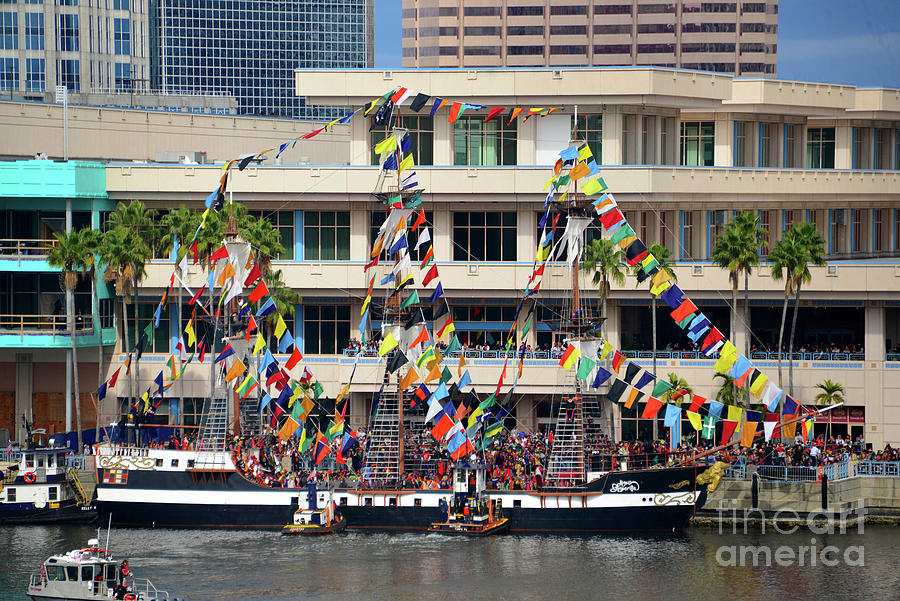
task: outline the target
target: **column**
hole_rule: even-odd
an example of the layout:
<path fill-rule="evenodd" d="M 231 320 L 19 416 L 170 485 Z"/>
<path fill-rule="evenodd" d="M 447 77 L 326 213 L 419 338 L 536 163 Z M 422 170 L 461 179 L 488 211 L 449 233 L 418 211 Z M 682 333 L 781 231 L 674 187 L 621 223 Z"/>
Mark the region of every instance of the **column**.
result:
<path fill-rule="evenodd" d="M 619 107 L 613 106 L 604 110 L 603 115 L 602 148 L 602 162 L 606 165 L 623 165 L 622 146 L 621 136 L 622 134 L 622 116 Z"/>
<path fill-rule="evenodd" d="M 716 114 L 715 120 L 714 139 L 714 165 L 718 167 L 730 167 L 734 166 L 734 156 L 733 152 L 734 138 L 734 122 L 730 113 Z"/>
<path fill-rule="evenodd" d="M 878 449 L 883 447 L 885 440 L 888 436 L 884 430 L 889 426 L 885 422 L 885 405 L 887 400 L 884 393 L 885 386 L 884 375 L 885 331 L 885 310 L 882 301 L 867 301 L 865 309 L 864 337 L 865 353 L 864 376 L 864 387 L 861 401 L 864 399 L 866 415 L 865 437 L 867 442 L 872 443 L 874 448 Z M 891 430 L 896 431 L 897 425 L 891 424 Z M 857 395 L 848 395 L 849 399 Z M 896 406 L 891 409 L 896 413 Z"/>
<path fill-rule="evenodd" d="M 835 150 L 834 165 L 835 169 L 852 169 L 852 128 L 850 125 L 837 125 L 835 128 Z"/>

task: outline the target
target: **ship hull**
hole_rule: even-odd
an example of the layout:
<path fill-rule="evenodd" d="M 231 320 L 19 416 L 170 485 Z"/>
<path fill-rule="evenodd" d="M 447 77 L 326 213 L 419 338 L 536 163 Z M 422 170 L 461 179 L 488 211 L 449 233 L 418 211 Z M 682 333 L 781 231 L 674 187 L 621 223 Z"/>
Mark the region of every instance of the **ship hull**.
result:
<path fill-rule="evenodd" d="M 206 472 L 156 468 L 159 462 L 144 461 L 128 470 L 129 462 L 117 461 L 117 469 L 127 469 L 128 475 L 116 484 L 105 483 L 102 466 L 97 491 L 97 505 L 101 522 L 120 526 L 193 528 L 260 528 L 279 529 L 291 522 L 294 511 L 306 505 L 307 489 L 269 488 L 252 482 L 232 468 Z M 576 533 L 611 532 L 670 532 L 685 527 L 691 517 L 706 501 L 705 487 L 695 485 L 696 476 L 705 468 L 686 467 L 628 472 L 612 472 L 580 488 L 540 491 L 486 491 L 486 497 L 493 500 L 501 516 L 510 518 L 510 532 L 553 532 Z M 332 492 L 340 512 L 346 517 L 348 530 L 426 531 L 432 523 L 445 519 L 439 504 L 453 497 L 450 490 L 382 490 L 337 488 Z M 171 466 L 171 458 L 165 457 L 162 464 Z"/>
<path fill-rule="evenodd" d="M 92 506 L 80 506 L 74 500 L 61 503 L 59 507 L 52 507 L 48 505 L 42 508 L 37 508 L 31 503 L 5 503 L 0 506 L 0 525 L 46 525 L 67 523 L 72 524 L 89 524 L 95 522 L 97 518 L 96 508 Z"/>

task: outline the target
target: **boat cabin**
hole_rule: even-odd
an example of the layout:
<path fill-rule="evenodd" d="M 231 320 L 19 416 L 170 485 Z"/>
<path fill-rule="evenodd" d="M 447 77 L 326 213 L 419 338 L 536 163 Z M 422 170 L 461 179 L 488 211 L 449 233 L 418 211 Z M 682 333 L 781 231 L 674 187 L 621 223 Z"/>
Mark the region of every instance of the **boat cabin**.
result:
<path fill-rule="evenodd" d="M 335 517 L 334 510 L 333 491 L 329 490 L 321 491 L 318 490 L 315 481 L 309 483 L 307 494 L 307 507 L 299 509 L 294 513 L 293 520 L 293 525 L 326 525 L 331 524 Z"/>
<path fill-rule="evenodd" d="M 111 598 L 112 592 L 127 574 L 127 568 L 123 570 L 121 561 L 116 560 L 104 549 L 100 549 L 98 539 L 90 539 L 87 547 L 47 558 L 41 566 L 41 573 L 32 575 L 28 593 L 34 598 L 99 599 Z"/>
<path fill-rule="evenodd" d="M 48 448 L 18 451 L 9 457 L 10 461 L 4 463 L 2 478 L 0 482 L 0 504 L 19 505 L 25 504 L 39 509 L 57 507 L 60 502 L 69 500 L 73 497 L 71 489 L 68 485 L 66 457 L 70 450 L 66 448 Z"/>

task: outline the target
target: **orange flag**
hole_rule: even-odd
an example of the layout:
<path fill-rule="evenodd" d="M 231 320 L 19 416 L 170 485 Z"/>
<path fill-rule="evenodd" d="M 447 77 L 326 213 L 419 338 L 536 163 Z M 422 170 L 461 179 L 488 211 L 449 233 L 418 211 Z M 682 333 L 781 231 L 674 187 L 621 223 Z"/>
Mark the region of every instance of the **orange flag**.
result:
<path fill-rule="evenodd" d="M 246 370 L 246 367 L 239 358 L 235 362 L 226 374 L 225 378 L 225 382 L 228 383 L 235 379 L 239 376 Z"/>
<path fill-rule="evenodd" d="M 749 421 L 744 421 L 741 433 L 741 446 L 749 448 L 752 447 L 757 427 L 757 422 Z"/>
<path fill-rule="evenodd" d="M 413 383 L 418 380 L 419 376 L 415 369 L 411 367 L 409 370 L 401 380 L 399 384 L 400 388 L 405 389 Z"/>

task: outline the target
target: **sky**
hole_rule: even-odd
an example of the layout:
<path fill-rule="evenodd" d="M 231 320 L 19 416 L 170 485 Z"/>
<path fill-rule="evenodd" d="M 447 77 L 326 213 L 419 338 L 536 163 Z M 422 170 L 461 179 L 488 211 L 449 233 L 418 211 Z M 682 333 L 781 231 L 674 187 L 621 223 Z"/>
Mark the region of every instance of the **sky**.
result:
<path fill-rule="evenodd" d="M 777 75 L 778 79 L 843 84 L 864 87 L 900 87 L 900 0 L 780 0 L 779 7 L 778 56 Z M 399 68 L 401 64 L 401 0 L 375 0 L 375 68 Z"/>

